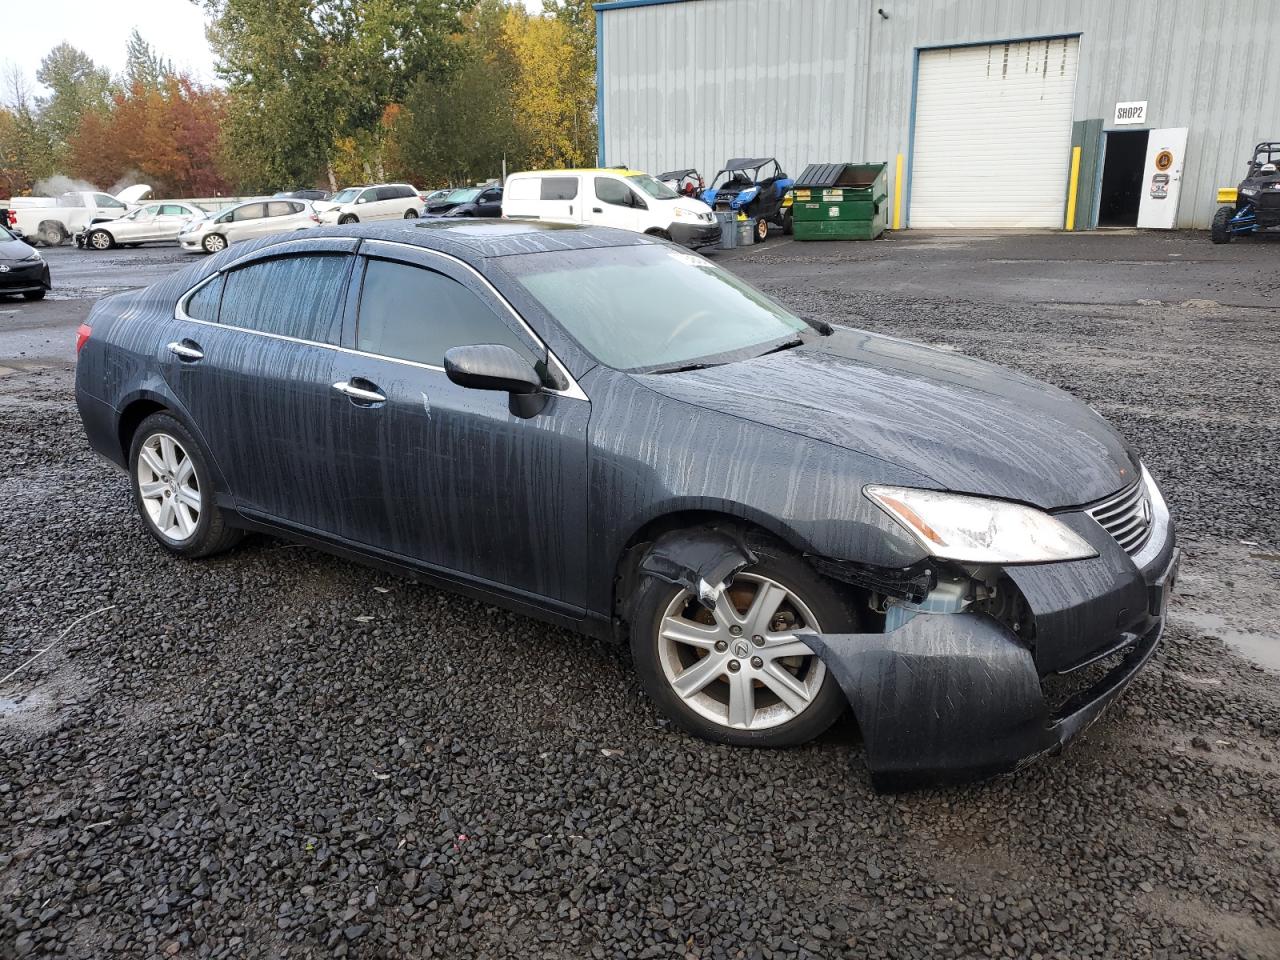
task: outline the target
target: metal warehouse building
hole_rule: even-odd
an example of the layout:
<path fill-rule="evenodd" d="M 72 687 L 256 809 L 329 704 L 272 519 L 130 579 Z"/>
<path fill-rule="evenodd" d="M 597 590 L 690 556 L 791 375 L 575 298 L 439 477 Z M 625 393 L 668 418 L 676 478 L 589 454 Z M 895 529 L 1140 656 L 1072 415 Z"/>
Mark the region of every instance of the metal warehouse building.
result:
<path fill-rule="evenodd" d="M 897 224 L 922 228 L 1207 227 L 1216 207 L 1216 187 L 1237 184 L 1255 142 L 1280 139 L 1280 75 L 1273 56 L 1280 39 L 1280 4 L 1270 0 L 619 0 L 597 4 L 599 161 L 657 172 L 696 166 L 708 180 L 728 157 L 775 156 L 792 176 L 810 162 L 888 161 Z"/>

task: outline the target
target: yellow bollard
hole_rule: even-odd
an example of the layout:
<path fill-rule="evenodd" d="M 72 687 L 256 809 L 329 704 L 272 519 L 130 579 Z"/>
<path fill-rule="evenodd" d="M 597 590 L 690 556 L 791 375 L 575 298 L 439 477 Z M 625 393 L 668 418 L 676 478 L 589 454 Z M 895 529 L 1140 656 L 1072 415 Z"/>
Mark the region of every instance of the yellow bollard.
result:
<path fill-rule="evenodd" d="M 1077 195 L 1081 150 L 1081 146 L 1074 146 L 1072 150 L 1068 196 L 1065 227 L 1066 231 L 1073 231 L 1076 211 Z"/>
<path fill-rule="evenodd" d="M 894 184 L 894 203 L 892 227 L 895 231 L 900 229 L 901 225 L 902 192 L 903 170 L 903 153 L 898 153 L 896 159 L 896 168 Z"/>

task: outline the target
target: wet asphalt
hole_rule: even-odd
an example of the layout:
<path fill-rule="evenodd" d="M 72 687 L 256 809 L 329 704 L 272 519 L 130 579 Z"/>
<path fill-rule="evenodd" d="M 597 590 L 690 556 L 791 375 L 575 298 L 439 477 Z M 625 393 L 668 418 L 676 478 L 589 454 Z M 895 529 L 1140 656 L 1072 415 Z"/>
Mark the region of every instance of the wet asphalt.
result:
<path fill-rule="evenodd" d="M 708 745 L 669 729 L 638 691 L 625 651 L 292 545 L 256 536 L 217 560 L 187 564 L 163 557 L 138 528 L 124 478 L 86 450 L 71 400 L 74 331 L 98 295 L 153 281 L 189 259 L 177 250 L 47 251 L 57 290 L 44 303 L 0 302 L 0 678 L 0 736 L 0 956 L 332 957 L 1280 957 L 1280 498 L 1274 478 L 1280 435 L 1275 370 L 1280 243 L 1212 246 L 1203 234 L 910 235 L 874 243 L 802 244 L 786 238 L 713 256 L 801 313 L 908 337 L 1010 365 L 1076 393 L 1114 421 L 1143 454 L 1173 507 L 1187 554 L 1165 646 L 1121 701 L 1067 753 L 991 783 L 886 797 L 869 790 L 850 721 L 805 748 L 767 753 Z"/>

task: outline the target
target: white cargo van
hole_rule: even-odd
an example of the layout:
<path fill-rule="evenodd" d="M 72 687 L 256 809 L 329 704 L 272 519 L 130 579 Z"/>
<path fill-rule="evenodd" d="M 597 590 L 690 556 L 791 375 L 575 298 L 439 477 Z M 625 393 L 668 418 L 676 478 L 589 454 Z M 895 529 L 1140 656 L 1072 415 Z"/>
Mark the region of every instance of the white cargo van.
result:
<path fill-rule="evenodd" d="M 720 230 L 712 209 L 697 199 L 680 195 L 644 172 L 610 168 L 520 172 L 509 175 L 504 185 L 502 215 L 509 219 L 530 219 L 561 223 L 607 226 L 660 236 L 691 247 L 710 245 L 719 242 Z"/>

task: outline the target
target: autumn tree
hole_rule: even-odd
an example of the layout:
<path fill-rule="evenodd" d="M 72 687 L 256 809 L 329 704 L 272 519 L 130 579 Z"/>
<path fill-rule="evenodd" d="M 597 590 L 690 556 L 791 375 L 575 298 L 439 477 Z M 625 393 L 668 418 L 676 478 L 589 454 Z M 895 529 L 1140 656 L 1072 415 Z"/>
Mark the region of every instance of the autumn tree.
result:
<path fill-rule="evenodd" d="M 508 10 L 503 30 L 504 40 L 512 54 L 516 69 L 516 83 L 514 89 L 515 120 L 525 142 L 530 165 L 546 167 L 572 167 L 591 163 L 595 153 L 593 120 L 576 71 L 572 37 L 566 21 L 552 16 L 529 15 L 521 8 L 512 7 Z"/>
<path fill-rule="evenodd" d="M 573 137 L 577 155 L 594 157 L 597 147 L 596 101 L 596 16 L 593 6 L 594 0 L 542 0 L 545 14 L 561 23 L 566 30 L 569 48 L 568 75 L 565 94 L 571 101 L 575 119 Z"/>
<path fill-rule="evenodd" d="M 86 114 L 71 144 L 71 170 L 74 175 L 105 187 L 126 179 L 149 183 L 160 196 L 210 196 L 228 191 L 229 184 L 219 168 L 220 134 L 224 98 L 220 91 L 202 87 L 183 75 L 170 75 L 153 88 L 136 81 L 128 90 L 116 93 L 110 112 Z"/>

